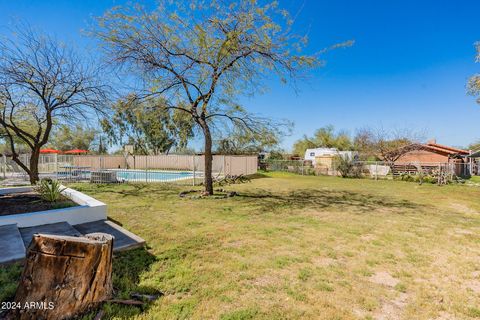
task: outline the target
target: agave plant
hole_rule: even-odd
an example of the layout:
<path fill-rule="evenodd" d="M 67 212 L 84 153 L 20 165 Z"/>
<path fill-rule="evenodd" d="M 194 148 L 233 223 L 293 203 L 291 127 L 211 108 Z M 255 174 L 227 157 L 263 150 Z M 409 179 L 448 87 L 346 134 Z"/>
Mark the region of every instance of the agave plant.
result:
<path fill-rule="evenodd" d="M 52 203 L 56 202 L 61 198 L 62 194 L 61 193 L 67 188 L 62 188 L 61 184 L 58 181 L 49 179 L 44 179 L 40 181 L 40 182 L 37 189 L 42 199 L 48 202 Z"/>

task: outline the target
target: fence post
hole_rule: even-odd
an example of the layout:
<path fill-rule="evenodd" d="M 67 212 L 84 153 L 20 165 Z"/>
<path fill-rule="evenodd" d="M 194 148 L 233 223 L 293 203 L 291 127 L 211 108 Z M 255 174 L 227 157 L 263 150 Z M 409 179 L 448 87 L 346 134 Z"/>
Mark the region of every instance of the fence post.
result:
<path fill-rule="evenodd" d="M 196 175 L 196 158 L 195 154 L 193 155 L 192 155 L 193 171 L 193 181 L 192 185 L 195 186 L 196 182 L 195 183 Z"/>
<path fill-rule="evenodd" d="M 378 161 L 375 161 L 375 180 L 378 180 Z"/>
<path fill-rule="evenodd" d="M 223 175 L 225 178 L 226 174 L 226 157 L 227 156 L 223 155 L 223 170 L 222 168 L 223 172 Z"/>

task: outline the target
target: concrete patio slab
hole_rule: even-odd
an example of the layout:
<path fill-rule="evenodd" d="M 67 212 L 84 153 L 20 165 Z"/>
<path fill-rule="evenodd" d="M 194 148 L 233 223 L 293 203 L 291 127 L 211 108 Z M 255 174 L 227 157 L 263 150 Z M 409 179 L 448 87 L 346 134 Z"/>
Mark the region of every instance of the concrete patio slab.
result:
<path fill-rule="evenodd" d="M 8 263 L 17 261 L 22 260 L 25 256 L 25 247 L 20 233 L 15 223 L 10 225 L 0 226 L 0 264 Z"/>

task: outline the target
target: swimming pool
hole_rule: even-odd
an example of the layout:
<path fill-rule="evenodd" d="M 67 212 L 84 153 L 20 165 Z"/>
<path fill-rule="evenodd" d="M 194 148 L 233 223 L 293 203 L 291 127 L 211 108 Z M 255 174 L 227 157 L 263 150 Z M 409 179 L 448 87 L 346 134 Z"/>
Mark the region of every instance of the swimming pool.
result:
<path fill-rule="evenodd" d="M 173 171 L 137 170 L 112 170 L 117 172 L 117 179 L 119 180 L 135 182 L 171 182 L 181 180 L 192 179 L 194 176 L 193 172 L 187 171 Z M 197 172 L 194 177 L 198 177 L 200 176 Z"/>

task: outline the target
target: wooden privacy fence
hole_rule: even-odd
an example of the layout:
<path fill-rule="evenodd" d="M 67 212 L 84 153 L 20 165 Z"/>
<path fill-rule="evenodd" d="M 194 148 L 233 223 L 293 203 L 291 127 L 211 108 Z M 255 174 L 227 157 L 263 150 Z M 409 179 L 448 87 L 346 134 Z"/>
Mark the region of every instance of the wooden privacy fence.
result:
<path fill-rule="evenodd" d="M 137 169 L 177 170 L 196 171 L 200 172 L 204 171 L 204 155 L 198 155 L 130 155 L 128 156 L 116 155 L 96 156 L 85 155 L 87 156 L 73 156 L 72 165 L 80 167 L 88 167 L 92 169 Z M 213 158 L 213 172 L 224 175 L 248 175 L 256 173 L 258 160 L 257 156 L 243 156 L 221 155 L 215 155 Z"/>

